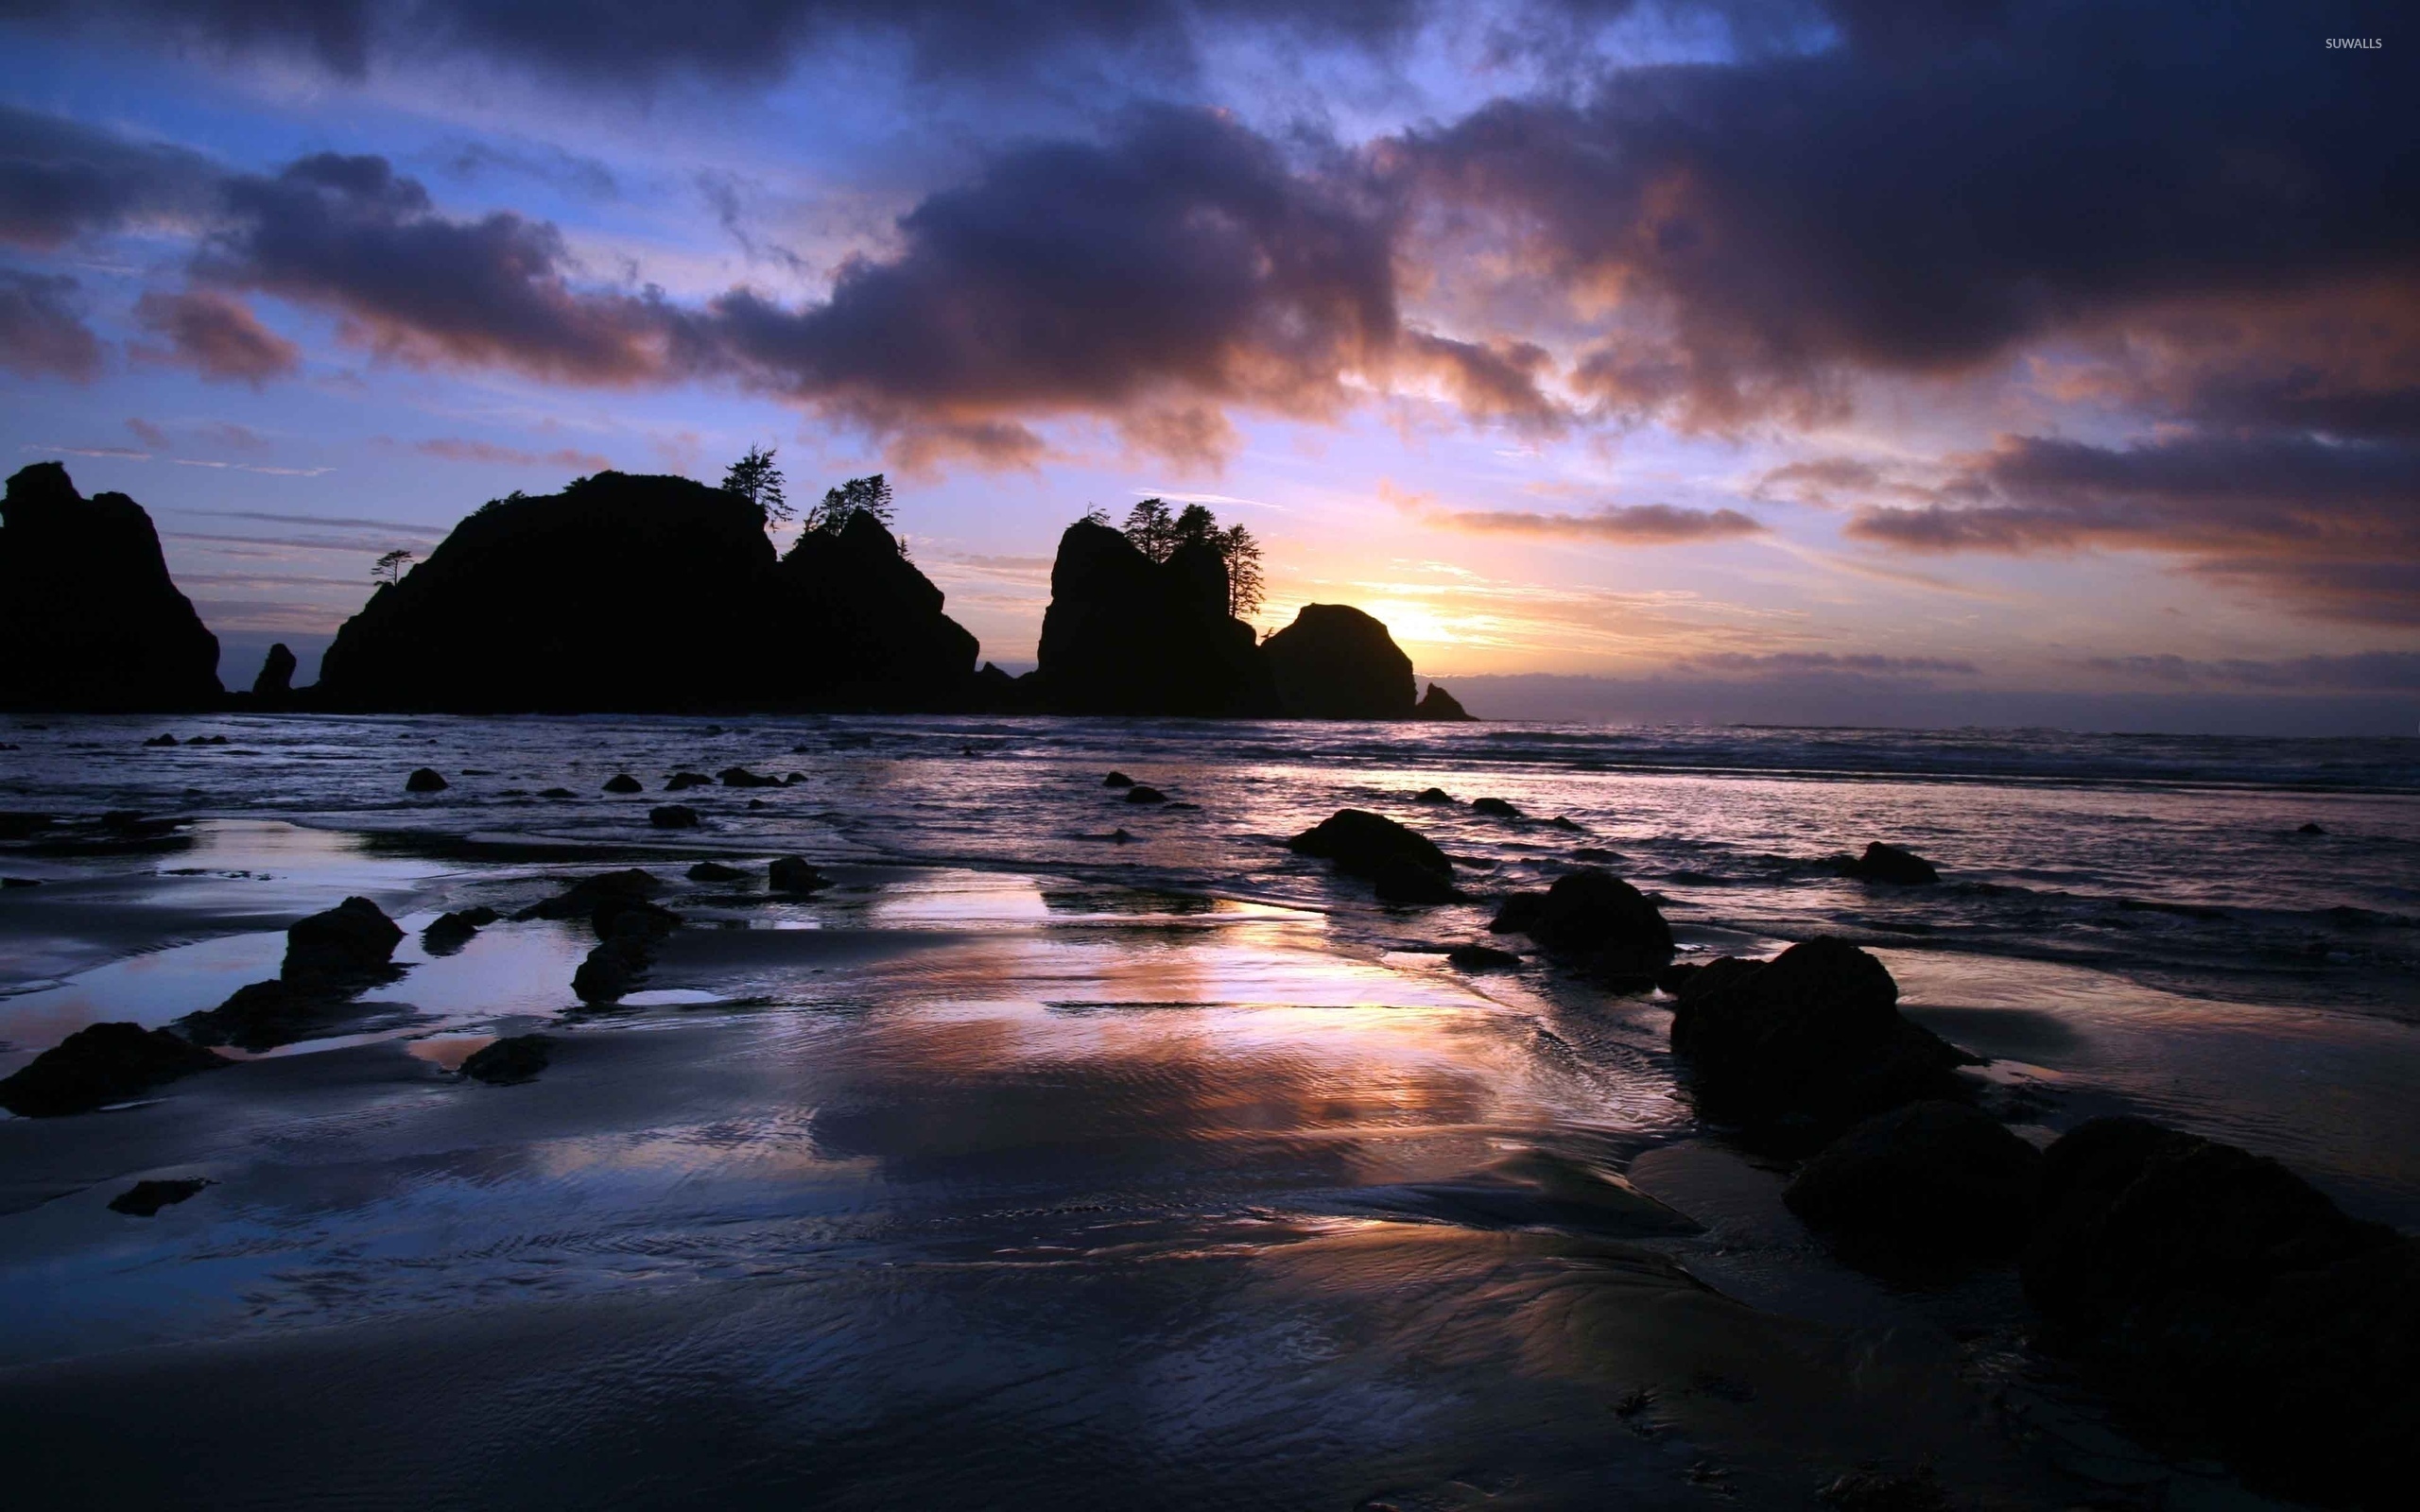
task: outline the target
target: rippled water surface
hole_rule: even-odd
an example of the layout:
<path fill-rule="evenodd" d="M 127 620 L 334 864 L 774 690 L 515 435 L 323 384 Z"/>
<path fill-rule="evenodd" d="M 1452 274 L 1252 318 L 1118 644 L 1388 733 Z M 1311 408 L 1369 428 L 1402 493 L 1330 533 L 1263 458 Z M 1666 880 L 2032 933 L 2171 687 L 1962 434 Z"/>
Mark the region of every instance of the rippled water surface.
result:
<path fill-rule="evenodd" d="M 1540 968 L 1467 976 L 1442 951 L 1482 935 L 1494 894 L 1598 863 L 1659 894 L 1687 953 L 1758 952 L 1824 931 L 1858 939 L 1892 966 L 1910 1014 L 1992 1059 L 1982 1074 L 2035 1139 L 2106 1110 L 2141 1110 L 2279 1156 L 2364 1214 L 2419 1226 L 2420 742 L 2269 742 L 2016 735 L 929 719 L 67 720 L 5 731 L 0 807 L 71 820 L 1 851 L 0 947 L 0 1074 L 88 1022 L 167 1022 L 275 970 L 292 919 L 363 892 L 408 926 L 402 974 L 328 1035 L 98 1115 L 0 1122 L 0 1429 L 59 1491 L 134 1422 L 145 1447 L 116 1457 L 131 1492 L 217 1504 L 799 1505 L 1802 1506 L 1824 1478 L 1860 1461 L 1932 1462 L 1969 1506 L 2057 1506 L 2152 1485 L 2173 1504 L 2245 1504 L 2223 1480 L 2130 1448 L 2029 1366 L 2006 1275 L 1915 1296 L 1835 1266 L 1774 1200 L 1781 1177 L 1697 1125 L 1672 1076 L 1658 998 L 1613 998 Z M 567 988 L 585 926 L 506 921 L 439 955 L 416 933 L 445 908 L 528 903 L 588 871 L 637 863 L 670 880 L 686 924 L 622 1009 L 579 1012 Z M 1348 804 L 1421 827 L 1459 860 L 1469 904 L 1395 911 L 1282 848 L 1282 838 Z M 689 862 L 797 853 L 837 879 L 811 899 L 677 881 Z M 555 1064 L 527 1087 L 466 1084 L 451 1069 L 497 1032 L 554 1035 Z M 1825 863 L 1879 837 L 1937 858 L 1940 888 L 1865 887 Z M 699 831 L 650 828 L 670 773 L 738 766 L 800 780 L 778 789 L 694 788 Z M 108 1198 L 145 1176 L 215 1183 L 151 1220 L 110 1212 Z M 1510 799 L 1521 820 L 1412 801 L 1427 786 Z M 147 839 L 80 823 L 113 809 L 193 821 Z M 1175 800 L 1134 806 L 1100 782 L 1115 767 Z M 425 764 L 452 785 L 407 797 L 404 774 Z M 144 747 L 162 728 L 229 744 Z"/>

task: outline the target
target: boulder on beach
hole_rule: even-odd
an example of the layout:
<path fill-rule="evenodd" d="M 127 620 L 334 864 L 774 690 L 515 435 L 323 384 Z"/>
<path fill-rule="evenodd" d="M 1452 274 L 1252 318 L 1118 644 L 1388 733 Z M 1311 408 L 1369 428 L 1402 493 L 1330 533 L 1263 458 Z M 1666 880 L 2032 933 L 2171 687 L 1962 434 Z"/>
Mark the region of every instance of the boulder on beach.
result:
<path fill-rule="evenodd" d="M 810 893 L 830 885 L 830 879 L 822 875 L 817 868 L 801 857 L 788 856 L 775 859 L 769 867 L 769 882 L 772 890 L 794 893 Z"/>
<path fill-rule="evenodd" d="M 458 953 L 478 930 L 496 921 L 500 916 L 494 908 L 481 905 L 470 909 L 444 913 L 423 931 L 423 947 L 432 955 L 442 956 Z"/>
<path fill-rule="evenodd" d="M 1442 788 L 1431 786 L 1419 793 L 1413 800 L 1418 803 L 1433 805 L 1449 805 L 1457 801 Z"/>
<path fill-rule="evenodd" d="M 1454 886 L 1451 862 L 1432 841 L 1397 822 L 1368 811 L 1344 809 L 1287 842 L 1294 852 L 1330 861 L 1339 871 L 1374 881 L 1383 901 L 1407 903 L 1455 902 L 1461 896 Z"/>
<path fill-rule="evenodd" d="M 216 672 L 220 647 L 168 574 L 153 524 L 145 509 L 121 492 L 82 497 L 60 462 L 36 462 L 11 475 L 0 503 L 0 707 L 120 711 L 195 709 L 216 706 L 224 695 Z"/>
<path fill-rule="evenodd" d="M 742 766 L 734 765 L 717 772 L 717 780 L 723 786 L 733 788 L 756 788 L 778 787 L 783 785 L 781 779 L 768 775 L 759 774 Z"/>
<path fill-rule="evenodd" d="M 941 596 L 871 519 L 859 514 L 842 533 L 808 532 L 786 559 L 778 560 L 758 507 L 738 496 L 683 478 L 607 472 L 579 481 L 557 494 L 495 500 L 462 520 L 428 558 L 396 582 L 381 586 L 329 646 L 313 700 L 330 709 L 601 713 L 740 707 L 941 707 L 959 699 L 973 676 L 975 639 L 941 613 Z"/>
<path fill-rule="evenodd" d="M 649 811 L 649 822 L 654 828 L 671 829 L 697 828 L 700 823 L 700 817 L 695 809 L 686 805 L 672 804 L 654 807 Z"/>
<path fill-rule="evenodd" d="M 0 1107 L 22 1117 L 62 1116 L 132 1099 L 160 1086 L 196 1073 L 219 1069 L 229 1063 L 222 1057 L 165 1029 L 147 1029 L 130 1022 L 107 1022 L 91 1025 L 71 1035 L 0 1083 Z"/>
<path fill-rule="evenodd" d="M 690 881 L 715 883 L 728 883 L 744 881 L 752 875 L 746 870 L 712 861 L 701 861 L 688 868 L 685 874 Z"/>
<path fill-rule="evenodd" d="M 1588 868 L 1561 877 L 1544 893 L 1514 893 L 1504 900 L 1489 927 L 1492 933 L 1524 933 L 1557 958 L 1610 976 L 1651 976 L 1668 964 L 1676 949 L 1669 926 L 1653 902 L 1630 884 L 1599 868 Z"/>
<path fill-rule="evenodd" d="M 449 786 L 447 780 L 433 768 L 422 767 L 411 771 L 405 783 L 406 792 L 424 793 L 442 791 Z"/>
<path fill-rule="evenodd" d="M 144 1179 L 114 1197 L 107 1204 L 111 1211 L 124 1214 L 147 1218 L 154 1216 L 164 1208 L 184 1202 L 215 1183 L 203 1178 Z"/>
<path fill-rule="evenodd" d="M 2282 1165 L 2238 1148 L 2131 1117 L 2086 1122 L 2053 1143 L 2044 1160 L 2036 1229 L 2021 1267 L 2028 1297 L 2054 1324 L 2054 1340 L 2097 1363 L 2106 1383 L 2136 1405 L 2195 1429 L 2259 1484 L 2302 1499 L 2378 1507 L 2404 1504 L 2420 1468 L 2420 1240 L 2350 1216 Z"/>
<path fill-rule="evenodd" d="M 2011 1256 L 2024 1245 L 2031 1228 L 2041 1164 L 2041 1153 L 1993 1118 L 1968 1104 L 1931 1098 L 1889 1111 L 1854 1125 L 1813 1157 L 1784 1189 L 1783 1201 L 1811 1226 L 1837 1239 L 1850 1258 L 1886 1268 Z"/>
<path fill-rule="evenodd" d="M 1158 804 L 1167 801 L 1167 797 L 1162 790 L 1147 784 L 1133 783 L 1126 789 L 1125 801 L 1133 804 Z"/>
<path fill-rule="evenodd" d="M 358 994 L 404 974 L 389 959 L 405 932 L 367 898 L 351 897 L 336 907 L 299 920 L 287 930 L 287 949 L 279 977 L 241 987 L 216 1007 L 188 1014 L 178 1022 L 197 1043 L 228 1044 L 256 1052 L 312 1037 L 340 1016 Z"/>
<path fill-rule="evenodd" d="M 1114 770 L 1104 778 L 1102 785 L 1107 788 L 1115 789 L 1131 788 L 1135 785 L 1134 780 L 1122 772 Z"/>
<path fill-rule="evenodd" d="M 1227 568 L 1214 549 L 1199 541 L 1179 547 L 1165 563 L 1154 561 L 1115 528 L 1081 520 L 1063 532 L 1056 555 L 1034 680 L 1044 706 L 1066 713 L 1251 716 L 1278 713 L 1276 692 L 1252 627 L 1229 614 Z"/>
<path fill-rule="evenodd" d="M 251 686 L 251 695 L 256 703 L 266 706 L 280 706 L 289 699 L 293 694 L 292 680 L 299 663 L 294 654 L 284 643 L 275 643 L 266 652 L 262 666 Z"/>
<path fill-rule="evenodd" d="M 394 947 L 404 938 L 404 931 L 369 898 L 348 897 L 337 906 L 305 918 L 289 926 L 282 973 L 287 979 L 353 977 L 381 973 L 389 966 Z"/>
<path fill-rule="evenodd" d="M 552 1039 L 539 1033 L 499 1038 L 470 1056 L 461 1064 L 458 1071 L 464 1077 L 493 1085 L 514 1085 L 534 1079 L 548 1064 Z"/>
<path fill-rule="evenodd" d="M 1710 1117 L 1780 1132 L 1822 1137 L 1878 1112 L 1925 1097 L 1959 1095 L 1954 1070 L 1974 1059 L 1902 1016 L 1897 1009 L 1897 986 L 1880 961 L 1845 941 L 1824 936 L 1791 947 L 1769 962 L 1720 957 L 1679 982 L 1671 1035 L 1672 1047 L 1685 1058 L 1701 1108 Z"/>
<path fill-rule="evenodd" d="M 1843 875 L 1858 880 L 1900 885 L 1927 885 L 1939 883 L 1940 873 L 1930 861 L 1907 850 L 1877 841 L 1869 843 L 1861 856 L 1842 861 L 1840 868 Z"/>
<path fill-rule="evenodd" d="M 1521 957 L 1513 953 L 1477 943 L 1467 943 L 1449 950 L 1446 957 L 1450 964 L 1462 971 L 1486 971 L 1516 968 L 1521 964 Z"/>
<path fill-rule="evenodd" d="M 713 785 L 713 780 L 702 773 L 683 770 L 673 773 L 665 783 L 665 791 L 679 792 L 698 787 Z"/>
<path fill-rule="evenodd" d="M 1422 720 L 1459 722 L 1477 722 L 1477 717 L 1469 713 L 1453 696 L 1432 681 L 1412 713 L 1411 717 Z"/>
<path fill-rule="evenodd" d="M 1495 797 L 1482 797 L 1472 800 L 1470 807 L 1473 813 L 1495 817 L 1517 819 L 1523 817 L 1521 811 L 1508 800 Z"/>
<path fill-rule="evenodd" d="M 1344 605 L 1308 604 L 1302 607 L 1293 622 L 1261 643 L 1283 713 L 1291 717 L 1332 719 L 1406 719 L 1414 715 L 1415 687 L 1410 660 L 1393 642 L 1385 625 L 1359 610 Z"/>
<path fill-rule="evenodd" d="M 617 794 L 635 794 L 643 791 L 643 784 L 639 780 L 628 773 L 621 773 L 610 778 L 602 785 L 602 791 Z"/>

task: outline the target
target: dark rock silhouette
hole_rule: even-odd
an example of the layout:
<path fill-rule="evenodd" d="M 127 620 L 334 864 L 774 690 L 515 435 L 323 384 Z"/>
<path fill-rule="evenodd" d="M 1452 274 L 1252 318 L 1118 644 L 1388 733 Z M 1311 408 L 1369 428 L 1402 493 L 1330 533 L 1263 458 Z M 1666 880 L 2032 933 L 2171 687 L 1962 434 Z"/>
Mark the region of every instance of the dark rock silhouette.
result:
<path fill-rule="evenodd" d="M 1510 969 L 1521 965 L 1521 958 L 1515 954 L 1481 944 L 1468 943 L 1455 948 L 1447 953 L 1447 960 L 1460 970 L 1478 971 Z"/>
<path fill-rule="evenodd" d="M 1084 520 L 1069 526 L 1061 539 L 1052 573 L 1052 599 L 1045 619 L 1035 681 L 1044 707 L 1069 713 L 1257 716 L 1279 712 L 1274 685 L 1251 627 L 1228 615 L 1226 567 L 1214 549 L 1197 542 L 1179 547 L 1166 563 L 1155 562 L 1116 529 Z"/>
<path fill-rule="evenodd" d="M 1850 1259 L 1886 1269 L 2010 1256 L 2024 1245 L 2031 1228 L 2041 1164 L 2041 1153 L 1991 1117 L 1967 1104 L 1935 1099 L 1914 1103 L 1859 1123 L 1828 1144 L 1802 1168 L 1784 1191 L 1784 1202 L 1809 1224 L 1838 1239 Z"/>
<path fill-rule="evenodd" d="M 713 785 L 713 780 L 701 773 L 684 770 L 674 773 L 666 782 L 665 789 L 669 792 L 679 792 L 697 787 Z"/>
<path fill-rule="evenodd" d="M 2106 1382 L 2144 1409 L 2189 1421 L 2254 1478 L 2297 1497 L 2378 1507 L 2403 1504 L 2420 1469 L 2420 1242 L 2382 1226 L 2356 1221 L 2276 1161 L 2141 1120 L 2112 1117 L 2084 1124 L 2055 1142 L 2045 1157 L 2036 1230 L 2022 1265 L 2027 1297 L 2055 1324 L 2056 1338 L 2100 1365 Z"/>
<path fill-rule="evenodd" d="M 576 994 L 586 1004 L 616 1002 L 646 971 L 652 961 L 656 942 L 682 925 L 682 917 L 650 902 L 666 885 L 644 868 L 631 868 L 585 877 L 555 896 L 522 910 L 515 919 L 587 919 L 599 943 L 576 971 L 573 984 Z"/>
<path fill-rule="evenodd" d="M 1860 857 L 1845 860 L 1839 866 L 1842 874 L 1855 879 L 1901 885 L 1928 885 L 1940 882 L 1939 872 L 1930 861 L 1907 850 L 1877 841 L 1870 843 Z"/>
<path fill-rule="evenodd" d="M 1411 717 L 1423 720 L 1462 722 L 1477 722 L 1477 717 L 1467 713 L 1455 697 L 1432 681 L 1412 713 Z"/>
<path fill-rule="evenodd" d="M 1483 797 L 1472 800 L 1470 807 L 1474 813 L 1495 817 L 1518 819 L 1523 816 L 1521 811 L 1508 800 L 1494 797 Z"/>
<path fill-rule="evenodd" d="M 356 895 L 333 908 L 297 921 L 287 930 L 287 948 L 279 978 L 242 987 L 217 1007 L 186 1015 L 180 1022 L 196 1043 L 229 1044 L 257 1052 L 309 1037 L 339 1017 L 355 995 L 402 975 L 389 957 L 405 934 L 373 902 Z"/>
<path fill-rule="evenodd" d="M 501 916 L 493 908 L 482 905 L 471 909 L 444 913 L 423 931 L 423 947 L 432 955 L 448 955 L 458 953 L 478 930 L 495 921 Z"/>
<path fill-rule="evenodd" d="M 323 708 L 438 710 L 467 713 L 631 711 L 818 706 L 939 707 L 961 699 L 972 676 L 974 639 L 941 613 L 942 598 L 876 524 L 861 516 L 841 536 L 810 536 L 787 560 L 777 560 L 754 506 L 687 479 L 607 472 L 553 495 L 495 501 L 461 522 L 424 562 L 393 585 L 381 586 L 329 646 L 313 699 Z"/>
<path fill-rule="evenodd" d="M 293 696 L 292 680 L 298 665 L 297 658 L 284 643 L 276 643 L 269 647 L 251 690 L 256 703 L 266 706 L 284 705 Z"/>
<path fill-rule="evenodd" d="M 1104 778 L 1102 786 L 1116 789 L 1131 788 L 1135 785 L 1134 780 L 1121 772 L 1113 770 Z"/>
<path fill-rule="evenodd" d="M 1294 852 L 1331 861 L 1339 871 L 1371 880 L 1382 901 L 1404 903 L 1431 903 L 1458 901 L 1461 896 L 1453 885 L 1451 862 L 1433 842 L 1393 820 L 1367 811 L 1344 809 L 1287 842 Z"/>
<path fill-rule="evenodd" d="M 432 768 L 424 767 L 413 770 L 407 778 L 405 785 L 407 792 L 422 793 L 442 791 L 450 785 L 443 776 Z"/>
<path fill-rule="evenodd" d="M 215 1183 L 202 1177 L 178 1179 L 144 1179 L 112 1199 L 108 1205 L 111 1211 L 124 1214 L 147 1218 L 156 1215 L 163 1208 L 182 1203 Z"/>
<path fill-rule="evenodd" d="M 147 1030 L 130 1022 L 93 1024 L 68 1037 L 0 1083 L 0 1107 L 23 1117 L 48 1117 L 76 1113 L 137 1097 L 160 1086 L 196 1073 L 224 1068 L 229 1061 L 164 1029 Z"/>
<path fill-rule="evenodd" d="M 772 889 L 785 892 L 809 893 L 827 885 L 831 882 L 811 864 L 800 857 L 791 856 L 775 859 L 769 867 L 769 884 Z"/>
<path fill-rule="evenodd" d="M 1413 800 L 1423 804 L 1448 805 L 1457 801 L 1443 789 L 1433 786 L 1423 790 Z"/>
<path fill-rule="evenodd" d="M 1133 783 L 1126 789 L 1125 801 L 1134 804 L 1156 804 L 1167 801 L 1167 797 L 1162 790 L 1147 784 Z"/>
<path fill-rule="evenodd" d="M 2329 833 L 2325 828 L 2314 821 L 2305 823 L 2299 827 L 2296 833 L 2306 835 L 2325 835 Z"/>
<path fill-rule="evenodd" d="M 208 708 L 221 702 L 217 642 L 170 578 L 148 513 L 125 494 L 107 492 L 83 499 L 60 463 L 40 461 L 11 475 L 0 507 L 0 708 L 48 708 L 108 711 Z"/>
<path fill-rule="evenodd" d="M 756 773 L 747 768 L 735 765 L 722 769 L 717 776 L 721 785 L 732 788 L 767 788 L 784 786 L 781 779 L 768 775 Z"/>
<path fill-rule="evenodd" d="M 617 794 L 634 794 L 643 791 L 643 784 L 635 777 L 623 772 L 610 779 L 602 785 L 603 791 Z"/>
<path fill-rule="evenodd" d="M 686 805 L 672 804 L 654 807 L 649 812 L 649 822 L 653 827 L 667 829 L 694 828 L 700 826 L 700 818 L 696 809 Z"/>
<path fill-rule="evenodd" d="M 553 1040 L 540 1033 L 500 1038 L 466 1057 L 459 1067 L 460 1074 L 468 1078 L 493 1085 L 514 1085 L 534 1079 L 549 1063 L 549 1053 Z"/>
<path fill-rule="evenodd" d="M 1898 1013 L 1896 983 L 1878 960 L 1844 941 L 1825 936 L 1797 944 L 1769 962 L 1720 957 L 1678 983 L 1670 1042 L 1686 1060 L 1700 1106 L 1709 1116 L 1783 1133 L 1824 1137 L 1865 1117 L 1923 1098 L 1959 1094 L 1952 1071 L 1971 1058 Z"/>
<path fill-rule="evenodd" d="M 1261 644 L 1284 714 L 1299 718 L 1357 719 L 1409 719 L 1415 712 L 1415 686 L 1410 661 L 1393 643 L 1384 624 L 1357 609 L 1342 605 L 1308 604 L 1300 609 L 1294 621 Z"/>
<path fill-rule="evenodd" d="M 1603 975 L 1648 978 L 1669 964 L 1675 948 L 1670 929 L 1654 903 L 1628 883 L 1593 867 L 1559 878 L 1546 893 L 1517 893 L 1506 898 L 1489 927 L 1492 933 L 1524 933 L 1556 957 Z"/>
<path fill-rule="evenodd" d="M 710 861 L 702 861 L 690 867 L 685 874 L 690 881 L 727 883 L 746 880 L 751 874 L 743 869 Z"/>

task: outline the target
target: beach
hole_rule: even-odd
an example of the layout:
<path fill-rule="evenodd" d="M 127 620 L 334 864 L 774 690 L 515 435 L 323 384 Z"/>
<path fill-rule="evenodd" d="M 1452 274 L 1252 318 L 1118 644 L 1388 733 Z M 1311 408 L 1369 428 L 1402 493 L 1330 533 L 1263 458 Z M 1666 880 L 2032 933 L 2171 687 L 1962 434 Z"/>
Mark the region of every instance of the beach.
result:
<path fill-rule="evenodd" d="M 1839 935 L 1887 965 L 1909 1018 L 1975 1055 L 1974 1095 L 2036 1144 L 2104 1113 L 2136 1113 L 2279 1159 L 2357 1217 L 2420 1226 L 2420 742 L 918 717 L 497 719 L 236 716 L 19 719 L 0 762 L 0 807 L 52 819 L 6 843 L 0 901 L 0 1075 L 92 1022 L 172 1023 L 275 971 L 296 919 L 365 896 L 405 929 L 395 974 L 318 1033 L 102 1112 L 0 1120 L 0 1429 L 30 1506 L 105 1482 L 123 1499 L 217 1504 L 1394 1506 L 1798 1505 L 1861 1468 L 1932 1472 L 1961 1506 L 2263 1505 L 2220 1466 L 2128 1420 L 2036 1348 L 2008 1266 L 1915 1286 L 1844 1265 L 1779 1202 L 1786 1165 L 1698 1117 L 1668 1049 L 1669 994 L 1612 990 L 1541 959 L 1469 971 L 1444 954 L 1488 935 L 1494 897 L 1598 865 L 1651 894 L 1689 962 Z M 513 917 L 584 877 L 639 867 L 682 920 L 618 1004 L 582 1005 L 570 982 L 596 941 L 582 919 Z M 1386 813 L 1439 842 L 1467 902 L 1395 908 L 1282 842 L 1343 807 Z M 1829 859 L 1880 838 L 1934 858 L 1941 885 L 1890 888 L 1842 876 Z M 535 1080 L 490 1086 L 458 1071 L 484 1044 L 533 1032 L 550 1044 Z M 673 773 L 735 768 L 795 782 L 689 789 L 697 829 L 649 824 Z M 208 1182 L 146 1218 L 109 1206 L 138 1180 Z M 829 880 L 809 894 L 769 888 L 767 862 L 798 855 Z M 441 914 L 486 906 L 499 917 L 458 944 L 424 935 Z M 1132 803 L 1112 769 L 1167 796 Z"/>

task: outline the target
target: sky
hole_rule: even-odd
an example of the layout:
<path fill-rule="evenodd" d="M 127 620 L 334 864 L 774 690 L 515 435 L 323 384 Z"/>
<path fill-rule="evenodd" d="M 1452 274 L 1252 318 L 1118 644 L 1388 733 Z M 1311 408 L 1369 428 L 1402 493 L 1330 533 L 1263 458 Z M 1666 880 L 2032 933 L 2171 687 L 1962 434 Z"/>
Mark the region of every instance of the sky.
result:
<path fill-rule="evenodd" d="M 0 453 L 140 500 L 241 686 L 273 639 L 314 662 L 389 548 L 425 553 L 480 502 L 610 468 L 713 480 L 752 444 L 776 447 L 794 498 L 878 469 L 893 478 L 908 547 L 994 662 L 1030 665 L 1058 532 L 1091 507 L 1198 499 L 1265 543 L 1270 631 L 1307 601 L 1356 603 L 1483 714 L 1604 719 L 2420 734 L 2420 112 L 2411 47 L 2388 5 L 2033 4 L 2021 0 L 0 0 Z"/>

